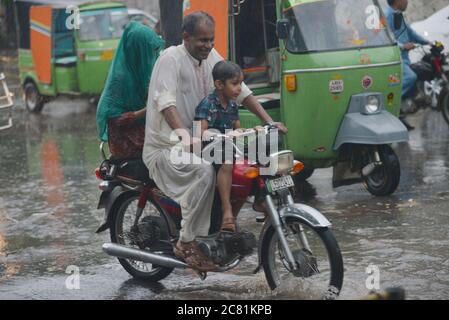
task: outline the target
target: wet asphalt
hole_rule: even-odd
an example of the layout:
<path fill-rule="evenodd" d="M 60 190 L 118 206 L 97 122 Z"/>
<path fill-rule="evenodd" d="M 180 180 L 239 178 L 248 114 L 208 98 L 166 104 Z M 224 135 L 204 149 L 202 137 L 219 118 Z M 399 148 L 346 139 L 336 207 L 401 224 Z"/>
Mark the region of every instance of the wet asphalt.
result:
<path fill-rule="evenodd" d="M 14 114 L 14 127 L 0 133 L 0 299 L 301 299 L 305 294 L 294 286 L 273 292 L 268 289 L 262 272 L 255 275 L 251 274 L 257 260 L 256 255 L 251 256 L 236 269 L 224 274 L 213 273 L 203 282 L 192 271 L 177 271 L 156 285 L 132 279 L 115 259 L 102 252 L 101 245 L 109 240 L 108 232 L 99 235 L 94 233 L 103 218 L 103 212 L 96 208 L 100 193 L 94 171 L 100 162 L 95 122 L 95 108 L 84 100 L 62 98 L 48 104 L 40 115 L 29 114 L 18 99 Z M 380 289 L 402 286 L 410 299 L 449 299 L 449 192 L 448 188 L 449 168 L 449 127 L 438 112 L 426 109 L 410 117 L 410 122 L 416 125 L 417 129 L 411 132 L 409 142 L 393 145 L 400 159 L 402 175 L 398 190 L 393 196 L 382 198 L 372 197 L 361 184 L 333 189 L 331 185 L 332 169 L 319 170 L 302 186 L 299 199 L 321 211 L 331 221 L 344 258 L 345 276 L 341 299 L 355 299 L 369 293 L 367 268 L 374 266 L 379 272 Z M 261 226 L 255 222 L 255 215 L 247 204 L 239 218 L 241 224 L 257 233 Z M 73 280 L 73 270 L 79 271 L 79 284 Z"/>

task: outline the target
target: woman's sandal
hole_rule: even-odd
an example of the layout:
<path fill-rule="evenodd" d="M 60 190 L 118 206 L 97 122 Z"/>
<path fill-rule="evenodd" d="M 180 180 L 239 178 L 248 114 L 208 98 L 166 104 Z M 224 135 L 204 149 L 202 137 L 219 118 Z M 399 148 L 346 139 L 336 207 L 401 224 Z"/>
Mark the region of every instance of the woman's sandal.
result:
<path fill-rule="evenodd" d="M 235 232 L 236 230 L 236 226 L 235 219 L 234 217 L 231 217 L 223 219 L 221 227 L 221 231 L 231 232 Z"/>
<path fill-rule="evenodd" d="M 217 266 L 201 252 L 197 245 L 196 241 L 185 243 L 178 241 L 174 249 L 174 252 L 177 257 L 182 258 L 186 262 L 189 267 L 198 271 L 203 272 L 212 271 L 217 269 Z"/>

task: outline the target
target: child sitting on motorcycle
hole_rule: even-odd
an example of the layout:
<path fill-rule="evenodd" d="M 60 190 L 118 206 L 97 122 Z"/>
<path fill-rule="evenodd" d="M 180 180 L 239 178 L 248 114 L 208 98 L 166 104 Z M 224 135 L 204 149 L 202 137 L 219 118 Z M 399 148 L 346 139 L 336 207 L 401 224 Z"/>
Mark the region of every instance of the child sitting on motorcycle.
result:
<path fill-rule="evenodd" d="M 212 73 L 215 87 L 215 91 L 200 102 L 195 111 L 195 120 L 201 122 L 201 131 L 202 137 L 213 136 L 217 131 L 223 134 L 236 135 L 241 132 L 238 111 L 238 107 L 235 101 L 241 92 L 241 87 L 243 80 L 243 73 L 240 67 L 235 63 L 228 61 L 221 61 L 214 66 Z M 221 229 L 222 231 L 235 232 L 235 220 L 230 199 L 231 193 L 233 163 L 229 156 L 225 157 L 224 147 L 222 151 L 223 156 L 221 162 L 213 164 L 217 172 L 217 183 L 223 210 L 223 215 Z"/>

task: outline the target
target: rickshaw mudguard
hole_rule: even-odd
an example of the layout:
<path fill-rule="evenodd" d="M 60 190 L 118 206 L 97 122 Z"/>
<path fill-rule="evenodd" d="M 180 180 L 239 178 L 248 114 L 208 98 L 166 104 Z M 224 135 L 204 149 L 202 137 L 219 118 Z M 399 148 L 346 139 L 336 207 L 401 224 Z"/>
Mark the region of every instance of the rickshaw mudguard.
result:
<path fill-rule="evenodd" d="M 404 125 L 399 119 L 389 112 L 383 109 L 380 113 L 370 115 L 366 115 L 361 113 L 349 113 L 345 115 L 335 141 L 333 150 L 337 150 L 344 144 L 360 144 L 377 145 L 408 141 L 409 137 L 407 128 Z"/>

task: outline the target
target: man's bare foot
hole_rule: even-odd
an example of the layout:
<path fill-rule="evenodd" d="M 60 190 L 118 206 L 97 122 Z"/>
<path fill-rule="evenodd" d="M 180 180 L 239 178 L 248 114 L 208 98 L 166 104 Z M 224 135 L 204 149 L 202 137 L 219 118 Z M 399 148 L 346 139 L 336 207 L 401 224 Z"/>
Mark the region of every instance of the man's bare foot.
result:
<path fill-rule="evenodd" d="M 197 241 L 188 242 L 184 242 L 178 241 L 174 249 L 174 252 L 177 257 L 182 258 L 186 262 L 188 266 L 197 271 L 204 272 L 216 270 L 217 266 L 213 262 L 213 261 L 206 257 L 201 251 L 198 247 Z"/>
<path fill-rule="evenodd" d="M 236 230 L 235 218 L 232 216 L 228 217 L 224 217 L 222 221 L 221 230 L 222 231 L 235 232 Z"/>

